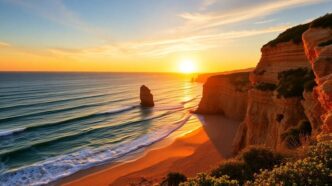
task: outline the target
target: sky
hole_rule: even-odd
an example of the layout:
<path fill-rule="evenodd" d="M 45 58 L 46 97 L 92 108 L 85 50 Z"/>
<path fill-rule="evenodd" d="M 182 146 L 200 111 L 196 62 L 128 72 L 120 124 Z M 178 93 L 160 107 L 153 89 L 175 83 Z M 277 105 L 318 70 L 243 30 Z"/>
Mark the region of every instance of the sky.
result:
<path fill-rule="evenodd" d="M 332 11 L 332 0 L 197 0 L 96 0 L 92 1 L 74 0 L 0 0 L 0 71 L 92 71 L 121 72 L 177 72 L 180 61 L 192 61 L 196 64 L 198 72 L 215 72 L 254 67 L 259 60 L 261 46 L 274 38 L 283 31 L 289 27 L 307 22 Z"/>

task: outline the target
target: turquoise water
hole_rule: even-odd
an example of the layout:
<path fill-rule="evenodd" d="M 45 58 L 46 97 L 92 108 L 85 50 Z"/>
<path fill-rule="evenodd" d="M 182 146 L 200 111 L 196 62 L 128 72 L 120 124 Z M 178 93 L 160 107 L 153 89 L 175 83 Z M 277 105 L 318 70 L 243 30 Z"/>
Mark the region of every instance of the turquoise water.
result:
<path fill-rule="evenodd" d="M 46 184 L 74 173 L 78 171 L 118 159 L 152 144 L 164 138 L 184 125 L 190 118 L 188 111 L 197 105 L 201 94 L 201 85 L 189 81 L 190 77 L 168 74 L 101 73 L 0 73 L 0 185 L 37 185 Z M 143 84 L 147 85 L 152 91 L 157 106 L 150 109 L 142 109 L 139 105 L 139 87 Z"/>

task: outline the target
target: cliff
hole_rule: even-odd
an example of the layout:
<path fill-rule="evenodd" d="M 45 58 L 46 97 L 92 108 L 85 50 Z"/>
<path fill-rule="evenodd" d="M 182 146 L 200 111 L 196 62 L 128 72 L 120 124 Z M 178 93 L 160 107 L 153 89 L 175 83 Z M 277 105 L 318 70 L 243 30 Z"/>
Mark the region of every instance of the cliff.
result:
<path fill-rule="evenodd" d="M 242 72 L 238 73 L 224 75 L 219 75 L 210 77 L 204 85 L 203 90 L 203 96 L 195 113 L 204 114 L 221 114 L 226 116 L 226 117 L 241 121 L 243 120 L 246 112 L 248 95 L 249 83 L 249 72 Z"/>
<path fill-rule="evenodd" d="M 261 58 L 255 69 L 249 74 L 249 84 L 246 85 L 248 92 L 238 92 L 231 82 L 231 75 L 226 76 L 217 76 L 210 78 L 204 86 L 203 97 L 197 111 L 200 113 L 221 113 L 230 118 L 237 119 L 243 119 L 236 136 L 234 140 L 234 150 L 236 152 L 249 145 L 264 145 L 275 149 L 290 148 L 295 148 L 301 145 L 301 137 L 309 137 L 313 138 L 318 137 L 322 134 L 332 132 L 332 14 L 328 14 L 309 23 L 291 28 L 282 33 L 275 39 L 263 46 L 261 50 L 262 53 Z"/>
<path fill-rule="evenodd" d="M 331 132 L 332 126 L 332 62 L 332 47 L 329 41 L 332 37 L 331 28 L 327 28 L 332 19 L 331 14 L 329 14 L 316 20 L 309 24 L 301 25 L 295 27 L 287 30 L 262 48 L 262 56 L 256 68 L 250 76 L 251 83 L 254 88 L 249 91 L 247 113 L 234 141 L 234 150 L 237 151 L 249 145 L 258 144 L 278 149 L 286 147 L 296 147 L 301 144 L 301 135 L 311 135 L 313 137 L 321 133 L 322 129 L 327 133 Z M 324 23 L 325 27 L 323 27 L 316 22 Z M 325 42 L 323 47 L 320 43 Z"/>

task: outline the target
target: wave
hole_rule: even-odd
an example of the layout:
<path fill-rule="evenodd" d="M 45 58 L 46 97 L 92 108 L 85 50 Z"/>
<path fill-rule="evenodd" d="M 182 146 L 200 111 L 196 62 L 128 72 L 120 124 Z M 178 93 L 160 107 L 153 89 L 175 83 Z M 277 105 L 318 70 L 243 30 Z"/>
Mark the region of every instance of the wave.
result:
<path fill-rule="evenodd" d="M 38 147 L 42 147 L 49 146 L 53 143 L 55 142 L 68 141 L 81 138 L 92 133 L 96 133 L 105 131 L 106 130 L 114 130 L 125 127 L 130 125 L 131 126 L 135 124 L 139 124 L 142 122 L 160 118 L 170 113 L 168 112 L 164 112 L 164 113 L 157 115 L 153 115 L 139 120 L 135 120 L 117 124 L 118 125 L 104 125 L 98 126 L 81 131 L 73 133 L 69 135 L 62 136 L 53 138 L 47 138 L 47 141 L 43 141 L 34 143 L 27 146 L 20 147 L 18 148 L 5 151 L 0 154 L 0 158 L 6 159 L 6 157 L 10 157 L 18 153 L 23 153 L 32 149 L 34 149 Z"/>
<path fill-rule="evenodd" d="M 0 131 L 0 137 L 2 137 L 14 134 L 14 133 L 18 133 L 29 130 L 36 129 L 44 128 L 57 125 L 61 125 L 77 121 L 88 119 L 100 116 L 106 115 L 110 115 L 127 111 L 131 110 L 137 107 L 138 106 L 124 106 L 126 107 L 122 107 L 109 110 L 104 112 L 91 114 L 86 115 L 69 119 L 57 122 L 52 123 L 48 123 L 39 125 L 30 126 L 23 128 L 19 128 L 7 130 Z"/>
<path fill-rule="evenodd" d="M 154 110 L 171 110 L 180 109 L 184 108 L 183 105 L 164 105 L 160 106 L 156 106 L 155 105 Z"/>
<path fill-rule="evenodd" d="M 105 112 L 100 113 L 102 114 L 112 114 L 119 113 L 131 110 L 138 107 L 139 106 L 126 106 L 119 108 L 111 109 Z"/>
<path fill-rule="evenodd" d="M 128 142 L 124 142 L 114 146 L 106 146 L 95 149 L 88 148 L 80 151 L 65 155 L 61 155 L 32 165 L 28 167 L 23 167 L 0 175 L 0 183 L 4 185 L 43 185 L 59 179 L 85 169 L 111 161 L 122 157 L 127 154 L 148 146 L 167 137 L 173 132 L 182 126 L 190 119 L 191 115 L 186 115 L 184 118 L 171 124 L 160 127 L 157 131 L 150 133 Z"/>
<path fill-rule="evenodd" d="M 181 104 L 185 104 L 193 101 L 197 99 L 199 96 L 194 96 L 196 97 L 193 97 L 184 101 L 181 102 Z"/>
<path fill-rule="evenodd" d="M 26 128 L 17 128 L 15 129 L 1 130 L 0 131 L 0 137 L 5 136 L 12 135 L 12 134 L 24 131 Z"/>

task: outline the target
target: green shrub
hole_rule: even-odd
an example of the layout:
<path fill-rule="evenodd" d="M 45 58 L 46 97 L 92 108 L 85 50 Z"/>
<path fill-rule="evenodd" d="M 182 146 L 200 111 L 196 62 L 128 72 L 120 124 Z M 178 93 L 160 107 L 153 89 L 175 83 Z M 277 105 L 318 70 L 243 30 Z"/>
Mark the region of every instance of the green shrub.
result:
<path fill-rule="evenodd" d="M 292 97 L 303 97 L 303 92 L 305 88 L 310 90 L 307 91 L 311 91 L 314 86 L 315 86 L 314 81 L 314 75 L 311 69 L 305 68 L 299 68 L 297 69 L 293 69 L 281 72 L 278 74 L 278 78 L 279 82 L 278 84 L 277 91 L 279 96 L 287 98 Z"/>
<path fill-rule="evenodd" d="M 182 182 L 188 181 L 187 180 L 186 176 L 180 173 L 175 172 L 171 172 L 169 173 L 168 173 L 167 177 L 162 181 L 160 185 L 163 186 L 177 186 Z"/>
<path fill-rule="evenodd" d="M 259 147 L 253 146 L 243 151 L 240 156 L 246 164 L 247 165 L 249 170 L 253 173 L 257 173 L 262 169 L 271 169 L 276 165 L 277 165 L 283 162 L 284 157 L 280 154 L 268 148 L 263 147 Z"/>
<path fill-rule="evenodd" d="M 319 27 L 324 28 L 332 28 L 332 14 L 327 14 L 323 16 L 318 18 L 311 22 L 310 27 L 315 28 Z"/>
<path fill-rule="evenodd" d="M 311 135 L 312 129 L 311 125 L 309 121 L 302 121 L 295 127 L 289 128 L 287 131 L 281 134 L 281 140 L 285 142 L 287 147 L 290 148 L 290 149 L 299 147 L 301 144 L 300 137 L 302 136 L 306 137 Z"/>
<path fill-rule="evenodd" d="M 232 180 L 227 176 L 223 176 L 218 178 L 212 177 L 204 173 L 199 173 L 195 178 L 189 179 L 189 180 L 185 182 L 180 184 L 180 186 L 238 186 L 239 184 L 237 180 Z"/>
<path fill-rule="evenodd" d="M 326 165 L 326 167 L 330 169 L 331 172 L 332 168 L 332 143 L 330 142 L 322 142 L 315 145 L 311 146 L 307 154 L 307 155 L 309 158 L 318 160 L 322 162 Z"/>
<path fill-rule="evenodd" d="M 300 134 L 306 136 L 310 136 L 312 132 L 312 128 L 310 122 L 305 120 L 306 121 L 301 121 L 298 127 L 299 131 Z"/>
<path fill-rule="evenodd" d="M 223 163 L 219 165 L 219 167 L 211 171 L 211 176 L 218 178 L 223 176 L 226 175 L 230 177 L 230 179 L 234 179 L 238 180 L 240 184 L 242 184 L 247 180 L 251 179 L 252 177 L 251 173 L 248 169 L 247 165 L 241 160 L 231 160 L 229 161 L 223 162 Z"/>
<path fill-rule="evenodd" d="M 326 41 L 319 44 L 318 46 L 323 47 L 323 46 L 327 46 L 332 44 L 332 39 L 327 41 Z"/>
<path fill-rule="evenodd" d="M 273 170 L 269 171 L 266 170 L 261 172 L 260 174 L 255 175 L 255 178 L 253 182 L 247 182 L 246 185 L 329 185 L 331 182 L 332 168 L 331 170 L 332 160 L 332 142 L 322 142 L 324 143 L 319 143 L 310 147 L 307 153 L 305 158 L 298 160 L 294 162 L 288 162 L 279 166 L 276 166 Z"/>
<path fill-rule="evenodd" d="M 273 91 L 275 90 L 277 86 L 275 84 L 269 83 L 259 82 L 261 83 L 257 83 L 254 87 L 256 89 L 263 91 Z"/>
<path fill-rule="evenodd" d="M 299 25 L 288 29 L 284 32 L 280 34 L 277 38 L 271 41 L 264 45 L 264 47 L 269 46 L 275 47 L 277 44 L 285 42 L 291 41 L 296 44 L 298 44 L 302 43 L 302 34 L 309 28 L 309 24 L 302 24 L 304 25 Z"/>

